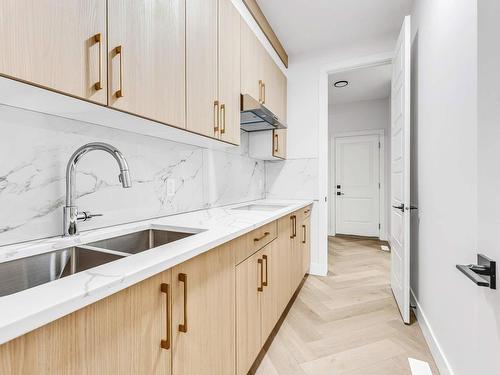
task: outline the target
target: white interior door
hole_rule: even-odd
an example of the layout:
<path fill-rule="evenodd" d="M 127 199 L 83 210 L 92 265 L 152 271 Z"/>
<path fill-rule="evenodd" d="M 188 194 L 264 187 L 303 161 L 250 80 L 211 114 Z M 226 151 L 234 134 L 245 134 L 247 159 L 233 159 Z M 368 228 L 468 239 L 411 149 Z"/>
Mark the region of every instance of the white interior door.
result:
<path fill-rule="evenodd" d="M 378 134 L 368 136 L 356 136 L 336 138 L 335 143 L 336 162 L 335 175 L 336 219 L 336 233 L 354 235 L 379 237 L 380 225 L 380 146 Z"/>
<path fill-rule="evenodd" d="M 391 223 L 390 233 L 391 255 L 391 284 L 393 292 L 404 322 L 410 323 L 410 179 L 410 53 L 411 41 L 410 16 L 406 16 L 397 42 L 393 65 L 391 100 Z"/>

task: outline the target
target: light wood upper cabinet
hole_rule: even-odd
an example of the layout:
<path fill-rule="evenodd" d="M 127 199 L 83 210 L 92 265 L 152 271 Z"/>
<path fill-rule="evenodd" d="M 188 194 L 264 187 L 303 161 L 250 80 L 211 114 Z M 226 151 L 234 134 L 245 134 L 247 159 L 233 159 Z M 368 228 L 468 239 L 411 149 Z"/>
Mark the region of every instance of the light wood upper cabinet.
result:
<path fill-rule="evenodd" d="M 218 90 L 218 0 L 186 0 L 186 62 L 187 74 L 186 78 L 187 86 L 187 130 L 215 138 L 215 132 L 219 119 Z"/>
<path fill-rule="evenodd" d="M 7 375 L 30 374 L 44 375 L 61 374 L 83 375 L 94 374 L 148 374 L 169 375 L 171 367 L 171 349 L 162 349 L 161 342 L 167 338 L 167 296 L 161 289 L 162 284 L 171 285 L 171 271 L 166 271 L 64 317 L 27 334 L 0 346 L 0 373 Z"/>
<path fill-rule="evenodd" d="M 173 337 L 173 374 L 178 375 L 204 374 L 209 375 L 233 375 L 235 370 L 235 259 L 234 242 L 230 242 L 200 255 L 173 268 L 173 313 L 172 317 Z"/>
<path fill-rule="evenodd" d="M 241 70 L 241 94 L 248 94 L 261 103 L 275 114 L 282 122 L 286 122 L 286 100 L 287 81 L 286 77 L 271 57 L 253 32 L 245 22 L 242 22 L 241 31 Z"/>
<path fill-rule="evenodd" d="M 108 0 L 108 21 L 109 39 L 108 54 L 109 80 L 109 105 L 115 108 L 182 128 L 185 126 L 185 0 Z"/>
<path fill-rule="evenodd" d="M 236 359 L 237 369 L 236 374 L 241 375 L 247 374 L 252 364 L 260 351 L 262 343 L 261 326 L 261 295 L 263 291 L 262 278 L 264 267 L 262 256 L 262 251 L 258 251 L 241 263 L 236 266 L 236 346 L 237 350 Z"/>
<path fill-rule="evenodd" d="M 286 159 L 287 147 L 287 129 L 275 129 L 277 130 L 273 130 L 273 148 L 272 155 L 277 158 L 284 159 Z"/>
<path fill-rule="evenodd" d="M 262 101 L 262 96 L 263 94 L 262 87 L 264 67 L 264 61 L 266 52 L 258 39 L 246 22 L 242 21 L 241 24 L 241 94 L 248 94 L 260 102 Z"/>
<path fill-rule="evenodd" d="M 230 0 L 219 0 L 219 61 L 218 65 L 219 69 L 219 113 L 220 115 L 217 134 L 221 140 L 235 144 L 240 144 L 240 94 L 241 88 L 240 81 L 241 73 L 240 30 L 241 16 Z"/>
<path fill-rule="evenodd" d="M 1 0 L 0 5 L 0 74 L 35 84 L 47 88 L 103 104 L 107 103 L 106 86 L 106 61 L 105 56 L 107 35 L 106 34 L 106 2 L 101 0 L 37 0 Z"/>

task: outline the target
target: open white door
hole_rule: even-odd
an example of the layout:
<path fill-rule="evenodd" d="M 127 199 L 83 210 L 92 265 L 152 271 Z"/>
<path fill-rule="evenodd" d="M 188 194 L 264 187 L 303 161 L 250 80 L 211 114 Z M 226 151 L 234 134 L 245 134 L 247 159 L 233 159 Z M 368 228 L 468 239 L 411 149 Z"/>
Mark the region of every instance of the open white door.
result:
<path fill-rule="evenodd" d="M 392 207 L 391 214 L 390 242 L 391 246 L 391 286 L 404 322 L 408 324 L 410 320 L 410 67 L 411 39 L 410 16 L 406 16 L 397 43 L 393 63 L 391 99 L 391 200 Z"/>

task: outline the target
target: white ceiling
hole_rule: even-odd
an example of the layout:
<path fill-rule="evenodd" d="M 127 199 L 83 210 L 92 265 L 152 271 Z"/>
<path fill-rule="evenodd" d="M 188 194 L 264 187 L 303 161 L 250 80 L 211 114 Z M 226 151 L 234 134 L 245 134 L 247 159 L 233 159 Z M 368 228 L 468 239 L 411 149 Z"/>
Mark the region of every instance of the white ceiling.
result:
<path fill-rule="evenodd" d="M 403 21 L 404 16 L 410 13 L 412 0 L 256 0 L 289 55 L 324 49 L 330 49 L 344 45 L 351 45 L 357 43 L 368 43 L 383 39 L 396 40 L 398 33 Z"/>
<path fill-rule="evenodd" d="M 390 96 L 390 92 L 392 68 L 393 67 L 389 64 L 379 66 L 353 70 L 343 73 L 337 73 L 329 76 L 329 105 L 336 105 L 359 101 L 381 99 L 386 98 Z M 345 80 L 349 82 L 348 86 L 341 88 L 334 87 L 333 83 L 340 80 Z"/>

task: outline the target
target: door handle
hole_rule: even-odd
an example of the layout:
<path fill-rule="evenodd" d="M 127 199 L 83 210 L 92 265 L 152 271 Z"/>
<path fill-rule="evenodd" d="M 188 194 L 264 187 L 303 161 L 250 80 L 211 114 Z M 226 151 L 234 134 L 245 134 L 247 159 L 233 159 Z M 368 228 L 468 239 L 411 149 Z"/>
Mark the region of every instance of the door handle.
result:
<path fill-rule="evenodd" d="M 394 208 L 399 210 L 404 211 L 405 208 L 403 203 L 399 204 L 401 205 L 395 206 L 391 206 Z"/>
<path fill-rule="evenodd" d="M 179 324 L 178 328 L 180 332 L 182 332 L 186 333 L 188 328 L 187 315 L 187 287 L 188 289 L 187 282 L 187 274 L 181 272 L 178 276 L 178 281 L 183 283 L 184 285 L 184 296 L 183 294 L 184 299 L 183 303 L 184 313 L 184 320 L 183 324 Z"/>
<path fill-rule="evenodd" d="M 166 294 L 166 298 L 166 332 L 166 338 L 165 340 L 161 340 L 161 348 L 164 349 L 169 350 L 170 348 L 170 341 L 171 321 L 171 317 L 169 301 L 170 297 L 170 285 L 166 283 L 162 283 L 161 286 L 161 292 Z"/>
<path fill-rule="evenodd" d="M 345 195 L 343 192 L 337 192 L 337 194 L 338 196 Z"/>

